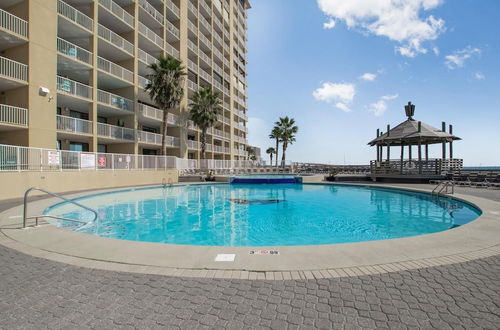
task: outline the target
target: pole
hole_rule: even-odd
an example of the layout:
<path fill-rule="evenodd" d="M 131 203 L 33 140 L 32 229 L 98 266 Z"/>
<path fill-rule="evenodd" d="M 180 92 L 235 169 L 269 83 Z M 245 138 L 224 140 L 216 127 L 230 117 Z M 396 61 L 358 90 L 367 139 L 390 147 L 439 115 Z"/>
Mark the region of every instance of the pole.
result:
<path fill-rule="evenodd" d="M 449 144 L 449 155 L 450 159 L 453 159 L 453 140 L 451 140 Z M 449 132 L 452 136 L 453 132 L 453 125 L 450 124 L 449 127 Z"/>
<path fill-rule="evenodd" d="M 377 158 L 377 162 L 381 161 L 380 160 L 379 148 L 380 148 L 378 144 L 376 144 Z M 380 135 L 380 129 L 377 129 L 376 134 L 377 139 Z"/>
<path fill-rule="evenodd" d="M 429 148 L 428 148 L 429 146 L 426 142 L 425 147 L 425 155 L 426 161 L 427 163 L 429 159 L 428 155 L 429 157 Z"/>
<path fill-rule="evenodd" d="M 446 159 L 446 142 L 443 142 L 442 145 L 442 159 Z M 444 122 L 442 122 L 442 131 L 445 132 L 446 132 L 446 123 Z"/>
<path fill-rule="evenodd" d="M 418 154 L 419 170 L 419 174 L 422 174 L 422 159 L 421 146 L 421 142 L 419 139 L 418 146 Z"/>
<path fill-rule="evenodd" d="M 400 162 L 400 174 L 403 174 L 403 167 L 404 151 L 404 145 L 402 141 L 401 147 Z"/>

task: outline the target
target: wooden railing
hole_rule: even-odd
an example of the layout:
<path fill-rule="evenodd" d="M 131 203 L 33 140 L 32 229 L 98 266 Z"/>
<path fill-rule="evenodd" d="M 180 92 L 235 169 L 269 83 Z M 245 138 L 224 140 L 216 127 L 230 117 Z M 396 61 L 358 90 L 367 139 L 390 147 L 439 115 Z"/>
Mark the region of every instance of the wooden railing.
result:
<path fill-rule="evenodd" d="M 370 169 L 372 174 L 388 174 L 411 175 L 440 175 L 445 172 L 461 171 L 463 160 L 461 159 L 431 159 L 425 160 L 405 159 L 407 160 L 371 161 L 370 164 Z"/>

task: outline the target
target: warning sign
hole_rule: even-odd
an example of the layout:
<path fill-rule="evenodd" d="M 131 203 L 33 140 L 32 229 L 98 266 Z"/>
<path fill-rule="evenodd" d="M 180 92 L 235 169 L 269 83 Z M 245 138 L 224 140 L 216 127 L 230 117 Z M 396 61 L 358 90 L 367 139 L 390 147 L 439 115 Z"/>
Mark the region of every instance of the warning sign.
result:
<path fill-rule="evenodd" d="M 268 250 L 265 249 L 261 250 L 250 250 L 249 253 L 251 255 L 278 255 L 281 253 L 277 250 Z"/>

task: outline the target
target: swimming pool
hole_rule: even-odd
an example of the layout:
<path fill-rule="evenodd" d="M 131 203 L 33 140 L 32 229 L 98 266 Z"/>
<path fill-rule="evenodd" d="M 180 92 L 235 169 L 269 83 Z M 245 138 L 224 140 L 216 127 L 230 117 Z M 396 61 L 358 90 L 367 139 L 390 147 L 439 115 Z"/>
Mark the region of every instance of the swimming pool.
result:
<path fill-rule="evenodd" d="M 58 226 L 84 233 L 118 239 L 175 244 L 225 246 L 280 246 L 329 244 L 381 240 L 419 235 L 444 231 L 467 223 L 477 218 L 482 213 L 472 206 L 454 199 L 434 196 L 422 193 L 372 187 L 332 185 L 302 184 L 262 185 L 214 184 L 147 188 L 92 195 L 77 199 L 80 203 L 98 210 L 99 218 L 95 223 L 83 226 L 61 221 L 53 222 Z M 63 203 L 47 208 L 46 213 L 78 219 L 91 219 L 91 214 L 70 204 Z"/>

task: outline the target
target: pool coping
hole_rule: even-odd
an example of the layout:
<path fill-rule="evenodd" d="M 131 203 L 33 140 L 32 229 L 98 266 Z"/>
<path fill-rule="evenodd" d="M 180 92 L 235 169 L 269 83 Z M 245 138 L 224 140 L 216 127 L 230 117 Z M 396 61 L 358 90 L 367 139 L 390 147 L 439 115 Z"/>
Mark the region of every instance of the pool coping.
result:
<path fill-rule="evenodd" d="M 456 194 L 453 198 L 472 204 L 482 210 L 483 214 L 473 222 L 444 232 L 388 240 L 353 243 L 303 246 L 241 247 L 223 247 L 178 245 L 118 240 L 74 232 L 49 225 L 43 225 L 36 228 L 20 229 L 22 205 L 0 212 L 0 244 L 31 255 L 78 266 L 118 271 L 192 277 L 254 279 L 307 279 L 366 275 L 428 267 L 468 261 L 500 254 L 500 203 L 475 196 Z M 38 212 L 55 203 L 56 199 L 50 198 L 30 203 L 30 214 Z M 430 189 L 423 189 L 377 184 L 376 187 L 429 193 Z M 236 254 L 235 262 L 214 262 L 216 254 Z M 278 250 L 280 255 L 250 255 L 251 250 Z M 374 184 L 352 183 L 333 183 L 323 182 L 322 185 L 349 185 L 374 187 Z M 91 193 L 87 191 L 64 196 L 71 198 L 81 197 Z M 98 193 L 126 190 L 131 188 L 101 189 Z M 180 185 L 192 185 L 201 183 L 181 183 Z"/>

